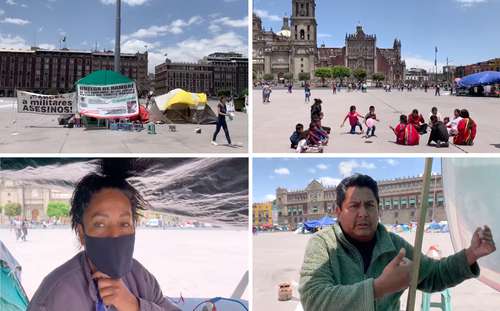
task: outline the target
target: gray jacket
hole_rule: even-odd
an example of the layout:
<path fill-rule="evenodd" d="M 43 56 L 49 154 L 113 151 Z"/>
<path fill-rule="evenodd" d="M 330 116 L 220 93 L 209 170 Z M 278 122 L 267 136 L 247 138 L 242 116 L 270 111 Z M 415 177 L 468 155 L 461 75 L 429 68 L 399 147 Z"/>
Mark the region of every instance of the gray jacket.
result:
<path fill-rule="evenodd" d="M 90 268 L 84 250 L 46 276 L 34 295 L 28 307 L 28 311 L 64 311 L 68 310 L 77 311 L 91 311 L 96 310 L 97 294 L 97 289 L 91 277 Z M 145 269 L 139 262 L 134 259 L 131 272 L 124 276 L 122 279 L 129 291 L 138 298 L 140 306 L 140 311 L 179 311 L 180 309 L 167 299 L 163 295 L 159 285 L 154 276 Z M 116 309 L 112 307 L 110 311 Z"/>

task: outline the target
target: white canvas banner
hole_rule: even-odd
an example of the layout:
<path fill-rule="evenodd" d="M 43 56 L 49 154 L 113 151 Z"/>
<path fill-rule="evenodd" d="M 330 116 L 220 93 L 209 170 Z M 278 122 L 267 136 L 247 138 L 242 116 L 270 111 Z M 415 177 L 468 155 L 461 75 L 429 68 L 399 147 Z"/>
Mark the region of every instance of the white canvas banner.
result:
<path fill-rule="evenodd" d="M 77 112 L 75 93 L 71 93 L 56 95 L 45 95 L 21 91 L 17 91 L 18 113 L 30 113 L 52 115 L 73 114 Z"/>
<path fill-rule="evenodd" d="M 99 118 L 125 118 L 135 116 L 139 113 L 139 104 L 136 87 L 135 83 L 125 83 L 123 84 L 107 85 L 103 86 L 83 85 L 77 85 L 78 109 L 81 115 Z"/>

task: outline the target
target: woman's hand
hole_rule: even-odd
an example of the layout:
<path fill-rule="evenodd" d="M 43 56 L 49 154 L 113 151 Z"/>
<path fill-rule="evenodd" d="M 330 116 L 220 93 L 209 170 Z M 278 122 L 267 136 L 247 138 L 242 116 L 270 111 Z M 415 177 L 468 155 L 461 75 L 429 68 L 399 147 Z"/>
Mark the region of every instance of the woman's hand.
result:
<path fill-rule="evenodd" d="M 104 304 L 108 306 L 112 305 L 119 311 L 139 311 L 139 302 L 137 298 L 130 292 L 121 279 L 112 279 L 105 274 L 100 272 L 97 272 L 92 275 L 92 279 L 97 279 L 99 293 L 102 299 Z"/>

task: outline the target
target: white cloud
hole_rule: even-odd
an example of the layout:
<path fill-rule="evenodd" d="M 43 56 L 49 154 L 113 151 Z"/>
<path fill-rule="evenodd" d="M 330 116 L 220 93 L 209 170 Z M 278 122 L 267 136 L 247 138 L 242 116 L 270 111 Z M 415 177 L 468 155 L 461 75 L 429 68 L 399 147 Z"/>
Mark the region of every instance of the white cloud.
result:
<path fill-rule="evenodd" d="M 352 175 L 353 170 L 358 168 L 369 169 L 375 169 L 376 167 L 374 163 L 363 161 L 361 163 L 355 160 L 351 160 L 349 161 L 343 161 L 339 163 L 338 167 L 340 174 L 344 177 L 346 177 Z"/>
<path fill-rule="evenodd" d="M 310 168 L 309 167 L 308 172 L 312 174 L 316 173 L 316 169 L 312 168 Z"/>
<path fill-rule="evenodd" d="M 9 34 L 8 35 L 4 35 L 0 33 L 0 48 L 7 49 L 27 49 L 30 47 L 22 37 L 18 36 L 13 36 Z"/>
<path fill-rule="evenodd" d="M 232 19 L 228 17 L 222 17 L 213 21 L 213 23 L 217 24 L 221 24 L 226 26 L 238 28 L 243 28 L 248 27 L 248 17 L 245 17 L 241 19 Z"/>
<path fill-rule="evenodd" d="M 17 3 L 13 0 L 6 0 L 6 4 L 12 5 L 16 5 Z"/>
<path fill-rule="evenodd" d="M 150 0 L 123 0 L 122 2 L 127 4 L 130 6 L 139 6 L 144 4 L 148 2 Z M 116 2 L 116 0 L 101 0 L 101 3 L 106 4 L 104 5 L 115 4 Z"/>
<path fill-rule="evenodd" d="M 321 177 L 317 179 L 321 184 L 328 187 L 332 187 L 337 185 L 340 183 L 341 179 L 329 177 Z"/>
<path fill-rule="evenodd" d="M 122 40 L 127 40 L 131 38 L 141 39 L 148 38 L 153 38 L 169 34 L 179 34 L 183 32 L 185 28 L 194 24 L 199 24 L 204 20 L 199 16 L 194 16 L 187 20 L 177 19 L 168 24 L 160 26 L 153 25 L 147 28 L 142 28 L 129 35 L 122 36 Z"/>
<path fill-rule="evenodd" d="M 4 10 L 0 9 L 0 15 L 2 15 L 6 12 Z"/>
<path fill-rule="evenodd" d="M 263 19 L 265 19 L 271 21 L 281 21 L 282 19 L 282 18 L 276 15 L 273 15 L 268 12 L 269 11 L 256 9 L 255 8 L 254 12 L 256 15 Z"/>
<path fill-rule="evenodd" d="M 121 51 L 125 53 L 135 53 L 139 52 L 144 53 L 146 49 L 146 45 L 149 51 L 150 48 L 154 48 L 158 46 L 158 43 L 152 42 L 148 42 L 136 39 L 132 39 L 126 41 L 121 44 Z"/>
<path fill-rule="evenodd" d="M 324 34 L 320 33 L 318 34 L 318 38 L 330 38 L 333 36 L 329 34 Z"/>
<path fill-rule="evenodd" d="M 397 160 L 393 159 L 386 159 L 385 162 L 390 165 L 393 166 L 395 166 L 399 164 L 399 162 Z"/>
<path fill-rule="evenodd" d="M 328 165 L 324 164 L 321 163 L 321 164 L 316 165 L 316 167 L 320 170 L 326 170 L 328 169 Z"/>
<path fill-rule="evenodd" d="M 286 168 L 276 168 L 278 169 L 274 169 L 274 173 L 280 175 L 290 175 L 290 171 Z"/>
<path fill-rule="evenodd" d="M 457 2 L 463 7 L 471 7 L 478 4 L 485 3 L 488 1 L 486 0 L 454 0 Z"/>
<path fill-rule="evenodd" d="M 18 18 L 13 18 L 7 17 L 1 21 L 1 23 L 5 23 L 19 25 L 23 26 L 24 25 L 32 23 L 30 21 Z"/>
<path fill-rule="evenodd" d="M 228 33 L 219 34 L 209 38 L 192 38 L 179 42 L 172 46 L 155 51 L 162 56 L 162 62 L 164 59 L 164 55 L 167 54 L 169 59 L 176 62 L 195 62 L 212 53 L 217 52 L 236 52 L 247 56 L 247 44 L 246 39 L 244 39 L 239 35 L 233 32 L 226 32 Z"/>
<path fill-rule="evenodd" d="M 19 5 L 24 8 L 28 8 L 28 5 L 24 4 Z"/>
<path fill-rule="evenodd" d="M 268 194 L 265 196 L 265 200 L 268 201 L 274 201 L 276 199 L 276 195 L 274 194 Z"/>

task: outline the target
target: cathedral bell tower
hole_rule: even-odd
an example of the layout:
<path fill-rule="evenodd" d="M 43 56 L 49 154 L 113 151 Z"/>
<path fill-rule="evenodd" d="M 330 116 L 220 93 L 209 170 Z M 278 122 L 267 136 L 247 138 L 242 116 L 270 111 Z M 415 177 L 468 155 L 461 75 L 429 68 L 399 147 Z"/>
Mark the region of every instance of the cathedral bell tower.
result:
<path fill-rule="evenodd" d="M 295 79 L 298 79 L 299 72 L 310 73 L 312 78 L 317 56 L 317 26 L 315 14 L 316 5 L 314 0 L 292 0 L 291 33 L 292 56 L 291 62 L 291 66 Z"/>

